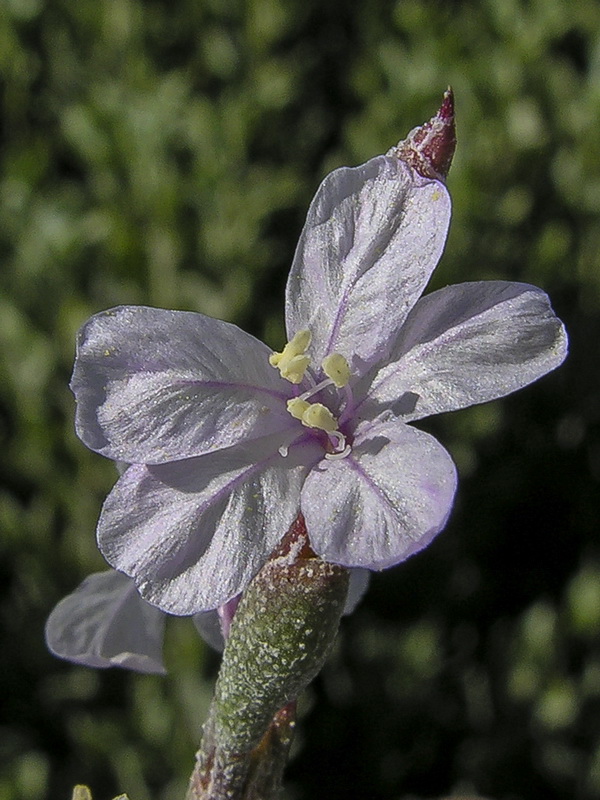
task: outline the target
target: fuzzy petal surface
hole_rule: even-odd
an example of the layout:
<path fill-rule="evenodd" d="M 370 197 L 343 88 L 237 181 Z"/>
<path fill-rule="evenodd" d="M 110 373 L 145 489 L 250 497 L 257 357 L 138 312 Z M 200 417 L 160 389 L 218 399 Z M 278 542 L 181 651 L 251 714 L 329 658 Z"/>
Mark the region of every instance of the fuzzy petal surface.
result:
<path fill-rule="evenodd" d="M 133 578 L 144 599 L 172 614 L 187 615 L 218 607 L 243 590 L 289 527 L 298 512 L 300 490 L 306 469 L 321 457 L 321 448 L 309 444 L 302 448 L 295 448 L 286 459 L 279 455 L 277 438 L 268 438 L 193 459 L 160 465 L 132 465 L 122 476 L 105 502 L 98 527 L 98 540 L 101 551 L 110 564 Z"/>
<path fill-rule="evenodd" d="M 76 590 L 58 603 L 48 618 L 45 631 L 47 646 L 57 656 L 79 664 L 99 668 L 118 666 L 146 673 L 165 674 L 162 658 L 162 651 L 165 616 L 160 610 L 151 606 L 140 597 L 132 580 L 119 572 L 111 570 L 93 574 L 84 580 Z"/>
<path fill-rule="evenodd" d="M 390 406 L 406 420 L 413 420 L 491 400 L 508 394 L 527 385 L 560 365 L 567 354 L 567 336 L 563 325 L 553 312 L 548 296 L 538 288 L 525 284 L 497 281 L 458 284 L 442 289 L 424 297 L 418 302 L 409 316 L 395 346 L 389 363 L 375 376 L 361 413 L 372 414 Z"/>
<path fill-rule="evenodd" d="M 450 455 L 432 436 L 394 419 L 386 419 L 358 426 L 351 454 L 340 460 L 323 460 L 308 476 L 302 491 L 301 505 L 312 546 L 316 553 L 326 560 L 348 566 L 379 570 L 395 565 L 426 546 L 445 525 L 451 509 L 456 487 L 456 470 Z"/>
<path fill-rule="evenodd" d="M 355 372 L 361 372 L 361 364 L 386 355 L 398 330 L 425 287 L 443 251 L 450 218 L 450 198 L 443 184 L 421 176 L 397 158 L 379 156 L 358 167 L 338 169 L 325 178 L 312 201 L 287 283 L 286 316 L 289 337 L 301 329 L 310 329 L 313 335 L 312 353 L 316 364 L 334 350 L 351 360 Z"/>
<path fill-rule="evenodd" d="M 134 463 L 160 463 L 192 457 L 227 447 L 245 439 L 254 439 L 289 426 L 289 417 L 283 411 L 290 387 L 267 362 L 271 351 L 264 344 L 235 326 L 197 313 L 125 306 L 94 315 L 80 331 L 75 366 L 71 386 L 77 401 L 76 432 L 88 447 L 114 460 Z"/>

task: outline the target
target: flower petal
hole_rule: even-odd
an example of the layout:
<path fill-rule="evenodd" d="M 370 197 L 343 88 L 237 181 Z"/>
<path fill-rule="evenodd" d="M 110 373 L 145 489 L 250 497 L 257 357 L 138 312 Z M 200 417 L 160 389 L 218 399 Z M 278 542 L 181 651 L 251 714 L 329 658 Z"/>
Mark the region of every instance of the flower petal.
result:
<path fill-rule="evenodd" d="M 322 450 L 317 444 L 291 448 L 287 458 L 280 455 L 276 436 L 267 438 L 193 459 L 154 466 L 132 465 L 119 480 L 105 503 L 98 526 L 98 540 L 101 551 L 112 566 L 133 577 L 143 597 L 168 612 L 179 615 L 189 615 L 219 606 L 243 590 L 289 527 L 297 514 L 300 489 L 307 463 L 312 464 L 322 456 Z"/>
<path fill-rule="evenodd" d="M 289 337 L 301 329 L 311 329 L 314 343 L 310 350 L 315 362 L 320 364 L 325 355 L 337 350 L 350 360 L 355 355 L 354 370 L 360 370 L 360 360 L 368 362 L 388 354 L 391 341 L 424 288 L 443 251 L 450 217 L 450 198 L 442 183 L 423 178 L 396 157 L 379 156 L 358 167 L 338 169 L 324 179 L 310 207 L 287 284 L 286 314 Z"/>
<path fill-rule="evenodd" d="M 393 402 L 404 420 L 412 420 L 498 398 L 525 386 L 560 365 L 567 354 L 567 337 L 563 325 L 556 317 L 544 292 L 530 285 L 510 282 L 492 281 L 461 284 L 444 288 L 421 299 L 410 314 L 392 353 L 391 362 L 375 376 L 361 414 L 373 415 Z"/>
<path fill-rule="evenodd" d="M 243 439 L 250 439 L 287 428 L 291 420 L 285 412 L 285 400 L 290 394 L 289 386 L 268 363 L 269 348 L 233 325 L 195 313 L 140 307 L 120 307 L 92 317 L 80 331 L 77 355 L 71 386 L 77 400 L 76 428 L 79 436 L 88 447 L 114 460 L 141 463 L 157 463 L 190 457 L 227 447 Z"/>
<path fill-rule="evenodd" d="M 356 568 L 350 570 L 349 585 L 347 597 L 343 612 L 344 615 L 352 614 L 361 601 L 367 590 L 370 580 L 370 570 Z"/>
<path fill-rule="evenodd" d="M 60 601 L 50 614 L 45 629 L 47 646 L 55 655 L 76 663 L 98 668 L 114 666 L 124 667 L 141 672 L 162 674 L 166 672 L 162 659 L 162 650 L 165 614 L 142 600 L 130 578 L 118 572 L 112 570 L 93 574 L 84 580 L 75 591 Z"/>
<path fill-rule="evenodd" d="M 205 642 L 212 648 L 218 652 L 222 652 L 224 648 L 224 640 L 219 615 L 217 609 L 198 613 L 193 616 L 193 621 L 198 633 Z"/>
<path fill-rule="evenodd" d="M 343 459 L 322 461 L 306 480 L 302 491 L 301 505 L 313 549 L 324 559 L 347 566 L 381 569 L 397 564 L 427 545 L 445 525 L 451 509 L 456 486 L 456 471 L 450 455 L 432 436 L 393 419 L 385 422 L 364 423 L 358 428 L 351 454 Z"/>

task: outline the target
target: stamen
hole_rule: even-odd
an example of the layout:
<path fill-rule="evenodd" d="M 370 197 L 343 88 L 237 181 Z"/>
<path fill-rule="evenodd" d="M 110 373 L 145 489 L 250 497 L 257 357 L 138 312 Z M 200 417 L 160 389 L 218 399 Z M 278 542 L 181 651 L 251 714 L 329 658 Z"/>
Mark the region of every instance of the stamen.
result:
<path fill-rule="evenodd" d="M 352 451 L 339 429 L 339 421 L 326 406 L 318 402 L 310 403 L 309 399 L 324 389 L 332 385 L 339 389 L 346 388 L 347 404 L 351 402 L 351 393 L 348 385 L 351 375 L 350 368 L 346 359 L 340 353 L 331 353 L 322 360 L 322 369 L 327 377 L 318 384 L 307 370 L 311 359 L 305 354 L 311 340 L 310 330 L 303 330 L 298 332 L 285 346 L 281 352 L 273 352 L 269 358 L 270 364 L 279 370 L 282 377 L 297 385 L 305 380 L 310 388 L 287 401 L 287 410 L 293 418 L 299 420 L 304 426 L 325 432 L 334 451 L 325 454 L 325 458 L 332 459 L 344 458 Z M 288 455 L 289 445 L 282 445 L 278 450 L 282 458 Z"/>
<path fill-rule="evenodd" d="M 339 353 L 334 352 L 324 358 L 322 362 L 322 368 L 325 373 L 333 382 L 338 389 L 347 385 L 351 376 L 350 368 L 347 359 Z"/>
<path fill-rule="evenodd" d="M 312 387 L 311 392 L 314 392 L 315 388 L 317 385 L 310 371 L 307 371 L 304 376 L 304 380 L 306 384 L 307 382 Z"/>
<path fill-rule="evenodd" d="M 299 384 L 303 380 L 305 372 L 310 363 L 310 357 L 305 354 L 306 350 L 310 344 L 311 338 L 311 334 L 309 330 L 302 330 L 295 334 L 293 338 L 286 344 L 282 352 L 273 352 L 269 358 L 271 366 L 278 368 L 282 377 L 294 384 Z"/>
<path fill-rule="evenodd" d="M 341 415 L 339 419 L 339 425 L 344 423 L 353 416 L 355 410 L 355 406 L 352 389 L 347 384 L 344 388 L 345 400 L 345 404 Z"/>
<path fill-rule="evenodd" d="M 320 403 L 309 404 L 302 415 L 302 424 L 309 427 L 325 431 L 329 434 L 337 432 L 337 420 L 326 406 Z"/>
<path fill-rule="evenodd" d="M 317 384 L 313 384 L 311 388 L 300 395 L 299 394 L 299 399 L 306 400 L 313 395 L 316 394 L 324 388 L 334 384 L 334 382 L 331 378 L 327 378 Z"/>
<path fill-rule="evenodd" d="M 326 406 L 320 403 L 309 403 L 301 397 L 296 397 L 287 401 L 287 409 L 291 416 L 301 421 L 304 426 L 325 431 L 332 436 L 341 435 L 337 430 L 337 420 Z"/>
<path fill-rule="evenodd" d="M 295 419 L 302 420 L 304 414 L 311 405 L 302 397 L 293 398 L 287 401 L 287 410 Z"/>
<path fill-rule="evenodd" d="M 290 431 L 290 435 L 289 435 L 284 442 L 278 449 L 279 454 L 285 459 L 288 455 L 291 447 L 303 440 L 302 439 L 306 435 L 302 433 L 298 436 L 298 431 Z"/>

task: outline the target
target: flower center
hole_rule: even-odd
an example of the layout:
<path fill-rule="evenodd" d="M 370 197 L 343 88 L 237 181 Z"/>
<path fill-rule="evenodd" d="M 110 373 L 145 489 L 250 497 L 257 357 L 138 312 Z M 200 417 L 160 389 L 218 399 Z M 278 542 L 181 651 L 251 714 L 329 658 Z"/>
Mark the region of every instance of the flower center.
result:
<path fill-rule="evenodd" d="M 345 357 L 338 353 L 332 353 L 324 358 L 321 365 L 322 370 L 327 377 L 319 383 L 315 382 L 308 370 L 310 363 L 310 358 L 306 353 L 312 338 L 310 331 L 304 330 L 298 332 L 285 346 L 282 352 L 274 352 L 269 358 L 270 364 L 278 369 L 283 378 L 296 385 L 300 384 L 304 381 L 312 385 L 301 394 L 287 401 L 287 409 L 291 416 L 300 421 L 304 426 L 325 432 L 334 451 L 324 454 L 326 458 L 343 458 L 349 454 L 350 446 L 346 443 L 346 439 L 339 429 L 338 420 L 327 406 L 319 402 L 309 402 L 309 398 L 317 394 L 326 387 L 333 386 L 337 389 L 347 388 L 351 375 L 349 364 Z"/>

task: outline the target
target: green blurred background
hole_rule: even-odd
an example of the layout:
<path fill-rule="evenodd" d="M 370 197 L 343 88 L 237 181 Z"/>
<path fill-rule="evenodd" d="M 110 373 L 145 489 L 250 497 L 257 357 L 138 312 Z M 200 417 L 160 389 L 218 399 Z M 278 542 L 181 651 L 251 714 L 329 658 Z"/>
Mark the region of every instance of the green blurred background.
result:
<path fill-rule="evenodd" d="M 560 370 L 508 400 L 426 421 L 448 447 L 459 465 L 462 485 L 451 524 L 430 548 L 398 568 L 376 576 L 360 609 L 344 622 L 335 653 L 300 705 L 302 720 L 288 777 L 289 800 L 392 800 L 473 791 L 502 800 L 600 798 L 600 390 L 600 6 L 596 0 L 494 0 L 329 2 L 310 0 L 0 0 L 1 160 L 0 191 L 0 800 L 67 800 L 74 782 L 90 783 L 98 800 L 126 790 L 132 800 L 181 799 L 211 692 L 218 659 L 201 644 L 188 620 L 174 620 L 167 633 L 167 679 L 88 670 L 53 659 L 45 650 L 42 625 L 55 602 L 103 564 L 93 541 L 99 506 L 116 478 L 112 464 L 86 450 L 73 433 L 73 400 L 68 389 L 76 329 L 91 313 L 119 303 L 140 303 L 195 310 L 234 321 L 276 346 L 283 344 L 282 300 L 286 274 L 309 201 L 320 180 L 333 166 L 357 164 L 385 150 L 435 111 L 448 83 L 456 92 L 459 145 L 449 180 L 456 214 L 435 285 L 490 278 L 530 281 L 548 290 L 571 335 L 571 357 Z"/>

